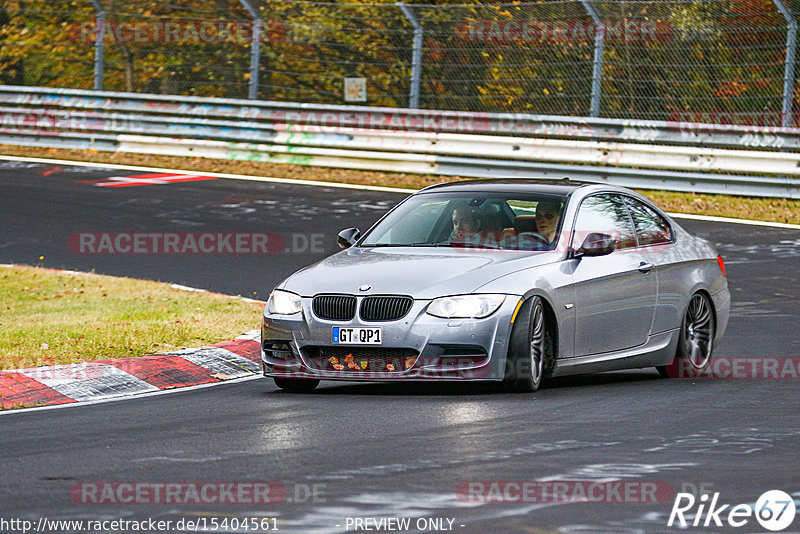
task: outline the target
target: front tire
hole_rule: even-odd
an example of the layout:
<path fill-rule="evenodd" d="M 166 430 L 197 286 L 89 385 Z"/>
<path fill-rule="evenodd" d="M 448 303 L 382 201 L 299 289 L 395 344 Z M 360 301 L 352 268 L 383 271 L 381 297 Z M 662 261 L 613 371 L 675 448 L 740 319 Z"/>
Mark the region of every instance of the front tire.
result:
<path fill-rule="evenodd" d="M 701 375 L 707 372 L 710 366 L 715 330 L 715 324 L 712 305 L 708 297 L 702 293 L 696 293 L 692 297 L 685 313 L 681 326 L 676 356 L 669 365 L 656 367 L 658 371 L 663 377 L 680 378 L 688 378 Z"/>
<path fill-rule="evenodd" d="M 319 384 L 320 380 L 290 379 L 273 377 L 276 387 L 286 391 L 300 393 L 307 393 L 313 391 Z"/>
<path fill-rule="evenodd" d="M 503 382 L 511 392 L 533 392 L 538 390 L 544 380 L 549 378 L 553 370 L 553 338 L 548 328 L 545 313 L 544 304 L 541 297 L 535 296 L 523 303 L 517 317 L 510 337 L 508 354 Z"/>

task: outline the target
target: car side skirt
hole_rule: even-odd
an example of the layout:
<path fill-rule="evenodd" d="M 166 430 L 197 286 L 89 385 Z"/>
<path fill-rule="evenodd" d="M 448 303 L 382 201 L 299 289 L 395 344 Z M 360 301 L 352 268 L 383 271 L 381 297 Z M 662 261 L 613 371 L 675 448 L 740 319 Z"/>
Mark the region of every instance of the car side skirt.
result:
<path fill-rule="evenodd" d="M 554 377 L 593 373 L 667 365 L 671 363 L 676 353 L 679 336 L 679 328 L 653 335 L 648 338 L 647 342 L 640 346 L 620 351 L 570 358 L 558 359 L 553 375 Z"/>

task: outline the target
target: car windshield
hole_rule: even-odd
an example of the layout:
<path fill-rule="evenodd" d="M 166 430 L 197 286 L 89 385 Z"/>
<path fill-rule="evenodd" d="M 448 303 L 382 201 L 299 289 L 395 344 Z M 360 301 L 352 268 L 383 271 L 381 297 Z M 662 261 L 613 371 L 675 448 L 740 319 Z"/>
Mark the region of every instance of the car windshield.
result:
<path fill-rule="evenodd" d="M 541 251 L 554 249 L 557 245 L 566 197 L 554 195 L 541 195 L 526 193 L 475 193 L 431 192 L 411 196 L 380 221 L 363 239 L 359 246 L 366 247 L 414 246 L 419 247 L 461 247 L 512 250 Z"/>

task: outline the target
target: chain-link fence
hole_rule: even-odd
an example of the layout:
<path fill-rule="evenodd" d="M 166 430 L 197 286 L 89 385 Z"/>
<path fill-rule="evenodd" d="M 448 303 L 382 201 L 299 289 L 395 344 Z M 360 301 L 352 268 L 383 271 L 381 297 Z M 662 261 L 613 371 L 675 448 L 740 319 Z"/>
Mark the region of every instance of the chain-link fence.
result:
<path fill-rule="evenodd" d="M 0 9 L 0 82 L 10 84 L 338 104 L 349 103 L 378 106 L 745 124 L 761 126 L 793 125 L 800 109 L 800 93 L 794 67 L 800 0 L 546 0 L 503 3 L 403 2 L 312 2 L 296 0 L 179 0 L 167 3 L 144 0 L 7 0 Z"/>

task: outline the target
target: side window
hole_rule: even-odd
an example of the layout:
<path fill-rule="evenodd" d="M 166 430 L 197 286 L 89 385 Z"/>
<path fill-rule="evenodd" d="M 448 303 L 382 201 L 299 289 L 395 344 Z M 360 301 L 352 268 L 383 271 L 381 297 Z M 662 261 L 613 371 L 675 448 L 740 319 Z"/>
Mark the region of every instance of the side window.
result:
<path fill-rule="evenodd" d="M 632 198 L 626 197 L 627 203 L 634 221 L 640 246 L 668 243 L 672 241 L 672 231 L 669 224 L 664 218 L 651 208 L 645 204 Z"/>
<path fill-rule="evenodd" d="M 636 246 L 636 241 L 634 228 L 626 206 L 617 195 L 603 194 L 588 197 L 582 201 L 575 225 L 575 231 L 572 244 L 572 248 L 576 249 L 580 247 L 589 233 L 602 233 L 611 235 L 614 239 L 618 249 Z"/>

